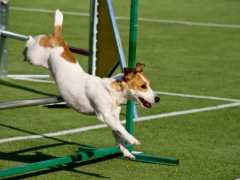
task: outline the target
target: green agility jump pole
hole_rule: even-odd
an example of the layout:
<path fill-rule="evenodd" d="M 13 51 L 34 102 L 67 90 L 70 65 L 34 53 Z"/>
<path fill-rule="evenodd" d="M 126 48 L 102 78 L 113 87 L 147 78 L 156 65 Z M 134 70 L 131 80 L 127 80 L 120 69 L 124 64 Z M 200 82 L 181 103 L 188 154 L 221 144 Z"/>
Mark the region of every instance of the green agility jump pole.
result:
<path fill-rule="evenodd" d="M 116 156 L 121 156 L 121 152 L 118 146 L 113 147 L 99 148 L 90 148 L 86 147 L 79 149 L 79 151 L 74 154 L 55 158 L 34 163 L 26 164 L 15 167 L 0 170 L 0 177 L 15 176 L 37 171 L 44 170 L 51 168 L 56 168 L 64 166 L 70 165 L 81 162 L 90 161 L 94 159 L 102 158 L 113 155 Z M 137 29 L 137 12 L 138 0 L 131 0 L 131 8 L 130 29 L 129 52 L 129 56 L 128 67 L 133 68 L 135 67 L 136 51 Z M 158 157 L 140 152 L 133 151 L 133 146 L 127 145 L 128 148 L 136 158 L 135 161 L 158 164 L 171 165 L 176 165 L 180 162 L 177 159 L 173 158 Z M 126 125 L 126 129 L 132 134 L 134 130 L 134 102 L 130 100 L 127 104 L 127 114 L 126 116 L 127 120 Z M 111 0 L 106 1 L 111 2 Z"/>
<path fill-rule="evenodd" d="M 136 51 L 137 35 L 138 21 L 137 23 L 138 15 L 138 1 L 136 0 L 132 0 L 131 3 L 130 19 L 130 23 L 129 42 L 129 50 L 128 63 L 128 67 L 131 68 L 135 68 L 136 60 Z M 134 130 L 134 120 L 133 122 L 134 116 L 134 102 L 129 100 L 127 103 L 126 125 L 126 129 L 132 134 Z"/>
<path fill-rule="evenodd" d="M 138 0 L 131 0 L 130 20 L 129 44 L 129 48 L 128 67 L 131 68 L 135 68 L 136 62 L 136 50 L 137 40 L 138 20 Z M 158 157 L 151 155 L 146 154 L 142 152 L 137 152 L 133 151 L 133 147 L 131 146 L 130 145 L 129 149 L 135 157 L 135 161 L 139 161 L 142 162 L 159 164 L 172 165 L 176 165 L 180 163 L 177 159 L 173 158 Z M 130 100 L 130 101 L 127 102 L 126 124 L 126 129 L 127 129 L 129 133 L 133 134 L 134 130 L 134 106 L 135 106 L 134 102 Z"/>

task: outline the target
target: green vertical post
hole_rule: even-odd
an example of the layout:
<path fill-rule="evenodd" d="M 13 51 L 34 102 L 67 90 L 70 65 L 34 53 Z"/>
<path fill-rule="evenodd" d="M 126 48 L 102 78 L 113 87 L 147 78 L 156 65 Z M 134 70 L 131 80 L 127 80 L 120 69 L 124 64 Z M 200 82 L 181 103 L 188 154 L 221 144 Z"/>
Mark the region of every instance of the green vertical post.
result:
<path fill-rule="evenodd" d="M 0 35 L 0 77 L 3 77 L 7 75 L 7 61 L 8 55 L 7 48 L 6 37 L 4 37 Z M 7 28 L 8 20 L 8 10 L 9 6 L 8 5 L 8 1 L 4 1 L 0 0 L 0 30 L 5 30 Z"/>
<path fill-rule="evenodd" d="M 136 51 L 137 33 L 138 25 L 137 21 L 138 11 L 138 0 L 131 0 L 130 20 L 130 24 L 129 41 L 129 50 L 128 63 L 128 67 L 130 68 L 134 68 L 136 63 Z M 126 128 L 129 133 L 133 134 L 134 130 L 134 109 L 135 103 L 131 100 L 130 99 L 127 103 L 126 123 Z"/>

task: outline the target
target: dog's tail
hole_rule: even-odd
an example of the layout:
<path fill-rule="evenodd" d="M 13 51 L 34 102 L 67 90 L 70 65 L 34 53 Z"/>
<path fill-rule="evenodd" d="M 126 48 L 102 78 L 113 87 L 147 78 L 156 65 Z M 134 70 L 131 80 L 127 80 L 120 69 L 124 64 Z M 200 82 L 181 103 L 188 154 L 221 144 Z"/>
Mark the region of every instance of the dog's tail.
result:
<path fill-rule="evenodd" d="M 61 35 L 62 29 L 63 20 L 63 16 L 62 12 L 58 9 L 55 11 L 54 22 L 54 29 L 53 36 L 58 37 Z"/>

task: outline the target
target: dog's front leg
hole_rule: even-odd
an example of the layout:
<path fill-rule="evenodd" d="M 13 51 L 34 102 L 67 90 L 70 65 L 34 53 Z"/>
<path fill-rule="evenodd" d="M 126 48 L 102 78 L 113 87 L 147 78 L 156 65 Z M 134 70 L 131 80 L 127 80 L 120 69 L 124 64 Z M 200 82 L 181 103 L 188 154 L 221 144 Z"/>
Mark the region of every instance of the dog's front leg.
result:
<path fill-rule="evenodd" d="M 127 148 L 126 148 L 124 139 L 120 137 L 118 133 L 116 131 L 112 131 L 114 137 L 116 141 L 116 142 L 120 149 L 123 154 L 124 157 L 131 159 L 135 159 L 135 157 L 131 154 Z M 120 120 L 120 118 L 121 106 L 120 106 L 116 108 L 115 111 L 115 118 Z"/>
<path fill-rule="evenodd" d="M 101 113 L 100 117 L 102 117 L 104 121 L 111 129 L 117 133 L 118 133 L 119 137 L 123 138 L 124 140 L 133 145 L 139 145 L 140 143 L 135 137 L 128 133 L 128 132 L 121 123 L 119 119 L 120 118 L 116 118 L 115 114 L 111 112 L 103 112 L 105 113 Z M 99 118 L 99 115 L 98 116 Z"/>
<path fill-rule="evenodd" d="M 122 153 L 124 157 L 131 159 L 135 159 L 135 156 L 131 154 L 127 148 L 125 147 L 125 143 L 123 139 L 120 137 L 116 131 L 112 131 L 114 137 L 118 146 L 119 146 L 120 150 Z"/>

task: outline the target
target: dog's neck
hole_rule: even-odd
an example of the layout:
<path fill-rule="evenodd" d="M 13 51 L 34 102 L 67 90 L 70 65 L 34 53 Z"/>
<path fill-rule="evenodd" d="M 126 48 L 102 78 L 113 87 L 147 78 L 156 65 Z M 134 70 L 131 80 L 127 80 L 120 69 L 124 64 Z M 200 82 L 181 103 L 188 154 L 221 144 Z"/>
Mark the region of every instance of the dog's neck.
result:
<path fill-rule="evenodd" d="M 114 99 L 114 104 L 117 106 L 119 106 L 124 103 L 130 98 L 129 96 L 128 87 L 127 89 L 127 84 L 122 80 L 118 80 L 111 78 L 104 78 L 103 81 L 104 79 L 107 83 L 107 89 L 112 97 L 113 101 Z"/>

